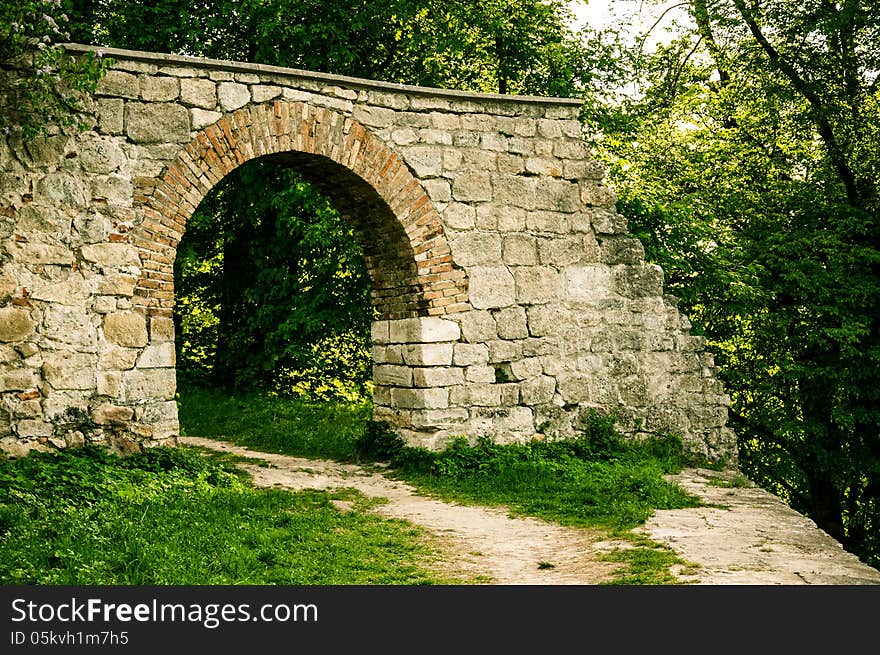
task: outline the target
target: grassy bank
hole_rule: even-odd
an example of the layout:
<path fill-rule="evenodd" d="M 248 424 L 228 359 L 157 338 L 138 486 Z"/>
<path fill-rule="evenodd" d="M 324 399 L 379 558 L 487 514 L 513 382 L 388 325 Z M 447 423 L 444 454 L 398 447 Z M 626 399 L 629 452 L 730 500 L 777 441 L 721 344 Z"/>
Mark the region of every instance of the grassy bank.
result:
<path fill-rule="evenodd" d="M 87 585 L 206 584 L 323 584 L 426 584 L 440 582 L 429 570 L 430 552 L 419 530 L 402 522 L 383 519 L 362 511 L 342 512 L 332 504 L 333 494 L 314 491 L 294 493 L 278 490 L 256 490 L 227 464 L 215 462 L 191 449 L 155 449 L 124 459 L 93 449 L 36 455 L 16 460 L 0 460 L 0 584 L 83 584 Z M 349 500 L 364 501 L 340 491 Z"/>

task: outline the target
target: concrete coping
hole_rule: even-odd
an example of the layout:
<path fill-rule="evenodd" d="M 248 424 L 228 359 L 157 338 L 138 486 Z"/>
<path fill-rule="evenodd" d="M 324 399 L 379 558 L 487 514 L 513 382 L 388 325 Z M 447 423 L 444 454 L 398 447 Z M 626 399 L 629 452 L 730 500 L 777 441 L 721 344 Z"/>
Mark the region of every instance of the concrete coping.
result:
<path fill-rule="evenodd" d="M 96 52 L 101 51 L 103 55 L 118 60 L 136 61 L 164 66 L 170 65 L 189 66 L 205 69 L 244 73 L 273 75 L 361 89 L 464 100 L 476 100 L 518 104 L 558 105 L 578 107 L 583 104 L 583 99 L 518 95 L 507 95 L 491 93 L 483 93 L 409 85 L 267 65 L 205 58 L 191 56 L 149 52 L 71 43 L 60 44 L 68 51 L 74 53 Z"/>

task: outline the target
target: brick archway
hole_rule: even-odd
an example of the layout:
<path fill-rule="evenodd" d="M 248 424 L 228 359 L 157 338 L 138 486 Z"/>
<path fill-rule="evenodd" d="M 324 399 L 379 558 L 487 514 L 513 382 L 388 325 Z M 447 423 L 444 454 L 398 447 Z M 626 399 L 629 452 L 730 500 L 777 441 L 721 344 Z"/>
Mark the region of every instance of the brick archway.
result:
<path fill-rule="evenodd" d="M 223 116 L 187 143 L 159 177 L 138 179 L 133 204 L 144 212 L 143 221 L 132 230 L 131 242 L 138 250 L 142 265 L 133 298 L 134 308 L 150 316 L 170 316 L 173 310 L 173 261 L 187 221 L 210 190 L 228 173 L 253 158 L 270 156 L 293 166 L 334 200 L 341 212 L 353 223 L 364 249 L 367 266 L 373 282 L 373 302 L 384 320 L 448 314 L 468 309 L 466 272 L 455 266 L 438 213 L 424 189 L 398 155 L 359 122 L 327 108 L 315 108 L 303 102 L 276 101 L 272 104 L 249 106 Z"/>

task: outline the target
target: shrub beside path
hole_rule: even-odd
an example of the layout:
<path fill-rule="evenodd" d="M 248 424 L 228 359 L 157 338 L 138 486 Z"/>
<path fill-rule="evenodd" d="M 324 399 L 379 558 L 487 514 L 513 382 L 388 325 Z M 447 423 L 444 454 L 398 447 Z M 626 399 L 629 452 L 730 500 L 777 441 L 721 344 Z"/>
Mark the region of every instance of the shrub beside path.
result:
<path fill-rule="evenodd" d="M 291 490 L 353 488 L 371 498 L 385 498 L 371 510 L 386 517 L 405 520 L 424 528 L 434 534 L 446 555 L 441 573 L 466 580 L 491 584 L 590 585 L 613 581 L 618 564 L 601 559 L 609 549 L 629 547 L 627 542 L 605 541 L 600 531 L 561 526 L 534 518 L 511 517 L 504 509 L 456 504 L 419 495 L 412 486 L 357 465 L 260 452 L 213 439 L 182 437 L 180 443 L 267 461 L 271 466 L 240 464 L 252 477 L 255 485 L 265 487 L 280 486 Z M 684 584 L 880 584 L 880 571 L 862 563 L 811 522 L 759 487 L 718 486 L 734 480 L 734 475 L 690 468 L 671 478 L 712 506 L 677 510 L 659 510 L 646 524 L 634 530 L 668 546 L 685 560 L 700 566 L 681 569 L 678 574 Z M 346 509 L 348 504 L 338 500 L 339 507 Z"/>

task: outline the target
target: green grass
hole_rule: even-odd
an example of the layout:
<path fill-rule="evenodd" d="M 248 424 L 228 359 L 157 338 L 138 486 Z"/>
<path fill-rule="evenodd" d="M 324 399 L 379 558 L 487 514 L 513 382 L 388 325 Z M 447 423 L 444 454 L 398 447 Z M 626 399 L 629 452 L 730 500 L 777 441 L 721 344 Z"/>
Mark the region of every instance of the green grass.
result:
<path fill-rule="evenodd" d="M 184 434 L 230 441 L 240 445 L 268 452 L 310 457 L 351 461 L 356 458 L 355 444 L 361 436 L 370 417 L 371 407 L 368 403 L 316 402 L 281 397 L 255 392 L 244 394 L 230 395 L 221 391 L 196 387 L 187 387 L 180 390 L 179 417 Z"/>
<path fill-rule="evenodd" d="M 596 417 L 579 437 L 563 440 L 500 445 L 482 438 L 471 446 L 463 439 L 454 440 L 441 452 L 430 452 L 423 449 L 403 448 L 391 460 L 395 475 L 434 495 L 460 502 L 507 506 L 514 514 L 535 516 L 564 524 L 625 531 L 643 523 L 657 510 L 699 506 L 699 500 L 663 478 L 663 474 L 679 471 L 685 460 L 679 443 L 670 437 L 638 443 L 628 442 L 615 433 L 611 423 Z"/>
<path fill-rule="evenodd" d="M 334 498 L 354 500 L 354 507 L 363 509 L 368 502 L 347 490 L 335 494 L 311 491 L 294 493 L 280 490 L 256 490 L 225 464 L 209 460 L 191 449 L 155 449 L 124 459 L 90 448 L 58 454 L 33 454 L 26 458 L 0 461 L 0 584 L 124 585 L 163 584 L 322 584 L 428 584 L 445 582 L 430 572 L 432 554 L 423 532 L 404 522 L 384 519 L 361 511 L 342 512 L 331 503 Z"/>
<path fill-rule="evenodd" d="M 348 488 L 327 492 L 254 489 L 236 463 L 267 464 L 261 460 L 186 448 L 157 448 L 123 459 L 93 448 L 0 461 L 0 584 L 288 584 L 439 584 L 455 582 L 435 574 L 430 535 L 405 522 L 380 518 L 368 512 L 377 501 Z M 424 492 L 464 503 L 507 506 L 513 513 L 601 529 L 636 542 L 633 547 L 604 556 L 621 564 L 615 584 L 668 584 L 675 581 L 668 571 L 671 564 L 684 564 L 670 551 L 627 532 L 658 509 L 694 506 L 697 501 L 661 477 L 678 469 L 685 460 L 678 440 L 660 437 L 637 445 L 619 438 L 610 418 L 593 415 L 578 438 L 501 446 L 481 438 L 472 444 L 458 438 L 440 453 L 409 447 L 380 424 L 369 421 L 369 406 L 302 402 L 262 395 L 229 396 L 217 391 L 190 389 L 182 392 L 180 417 L 187 434 L 225 439 L 261 451 L 344 460 L 391 460 L 391 474 L 408 481 Z"/>

